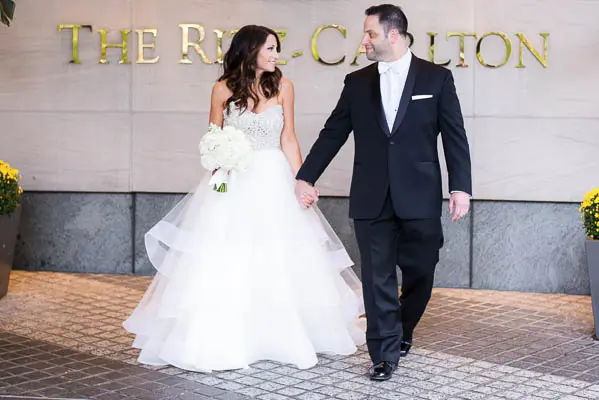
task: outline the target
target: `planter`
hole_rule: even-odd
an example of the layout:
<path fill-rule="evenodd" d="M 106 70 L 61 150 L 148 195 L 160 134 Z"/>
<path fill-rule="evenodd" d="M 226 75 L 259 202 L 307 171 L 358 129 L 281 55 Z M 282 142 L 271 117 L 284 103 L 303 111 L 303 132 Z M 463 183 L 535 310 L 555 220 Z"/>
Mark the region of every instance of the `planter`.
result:
<path fill-rule="evenodd" d="M 593 312 L 595 329 L 595 338 L 599 340 L 599 240 L 587 239 L 585 243 L 585 250 L 589 274 L 591 291 Z"/>
<path fill-rule="evenodd" d="M 7 294 L 10 275 L 14 258 L 15 247 L 18 233 L 21 211 L 20 207 L 12 213 L 7 215 L 0 215 L 0 300 Z"/>

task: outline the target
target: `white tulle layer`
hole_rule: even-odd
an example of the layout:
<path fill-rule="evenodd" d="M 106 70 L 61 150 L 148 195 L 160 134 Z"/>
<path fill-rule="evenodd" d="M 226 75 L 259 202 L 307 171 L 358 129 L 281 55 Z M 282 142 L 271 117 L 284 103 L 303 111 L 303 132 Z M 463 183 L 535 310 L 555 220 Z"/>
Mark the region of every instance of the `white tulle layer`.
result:
<path fill-rule="evenodd" d="M 295 198 L 293 177 L 284 154 L 279 150 L 265 150 L 255 153 L 247 172 L 232 172 L 226 193 L 216 193 L 207 184 L 209 177 L 205 177 L 196 190 L 188 195 L 162 220 L 147 233 L 145 239 L 149 257 L 158 272 L 140 303 L 123 326 L 136 335 L 133 346 L 141 349 L 139 362 L 153 365 L 172 365 L 188 370 L 205 372 L 245 368 L 258 360 L 272 360 L 307 369 L 317 363 L 316 353 L 352 354 L 365 340 L 360 315 L 364 313 L 360 282 L 350 267 L 352 262 L 335 233 L 317 209 L 303 209 Z"/>

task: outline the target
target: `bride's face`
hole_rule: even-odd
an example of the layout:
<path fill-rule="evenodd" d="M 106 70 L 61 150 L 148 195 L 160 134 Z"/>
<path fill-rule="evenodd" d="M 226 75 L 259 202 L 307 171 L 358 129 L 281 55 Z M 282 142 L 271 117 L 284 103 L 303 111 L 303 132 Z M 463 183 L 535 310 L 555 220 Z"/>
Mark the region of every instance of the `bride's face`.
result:
<path fill-rule="evenodd" d="M 260 50 L 257 59 L 256 64 L 257 70 L 261 71 L 274 72 L 276 67 L 276 62 L 278 59 L 279 55 L 277 51 L 277 41 L 274 35 L 269 35 L 266 41 Z"/>

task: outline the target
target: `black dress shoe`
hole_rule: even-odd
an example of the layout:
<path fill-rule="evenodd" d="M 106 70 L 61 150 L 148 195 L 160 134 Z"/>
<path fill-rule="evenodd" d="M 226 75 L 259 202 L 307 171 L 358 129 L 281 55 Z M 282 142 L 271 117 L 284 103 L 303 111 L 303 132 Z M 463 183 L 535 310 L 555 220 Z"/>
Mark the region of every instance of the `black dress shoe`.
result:
<path fill-rule="evenodd" d="M 412 345 L 411 341 L 401 341 L 400 346 L 400 357 L 404 357 L 407 356 L 411 349 Z"/>
<path fill-rule="evenodd" d="M 396 369 L 397 365 L 396 363 L 386 361 L 382 361 L 373 365 L 369 370 L 369 375 L 371 380 L 378 381 L 384 381 L 390 379 L 394 370 Z"/>

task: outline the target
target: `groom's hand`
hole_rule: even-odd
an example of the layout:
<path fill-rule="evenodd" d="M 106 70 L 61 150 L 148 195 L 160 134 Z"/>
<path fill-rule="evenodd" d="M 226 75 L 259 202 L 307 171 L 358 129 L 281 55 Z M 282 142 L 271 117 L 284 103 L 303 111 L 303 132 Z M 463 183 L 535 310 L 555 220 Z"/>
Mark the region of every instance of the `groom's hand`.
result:
<path fill-rule="evenodd" d="M 297 180 L 295 187 L 295 193 L 298 200 L 305 208 L 308 208 L 315 204 L 318 200 L 318 190 L 308 183 L 302 180 Z"/>
<path fill-rule="evenodd" d="M 449 212 L 453 222 L 455 222 L 462 218 L 468 213 L 470 205 L 470 197 L 467 193 L 461 192 L 455 192 L 450 195 L 449 204 Z"/>

